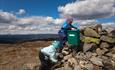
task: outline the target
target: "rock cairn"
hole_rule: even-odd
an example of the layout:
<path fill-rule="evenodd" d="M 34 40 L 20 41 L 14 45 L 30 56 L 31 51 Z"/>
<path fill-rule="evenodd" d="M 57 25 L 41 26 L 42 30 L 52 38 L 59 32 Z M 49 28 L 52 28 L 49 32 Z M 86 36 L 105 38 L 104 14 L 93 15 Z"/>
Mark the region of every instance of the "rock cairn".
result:
<path fill-rule="evenodd" d="M 81 44 L 79 47 L 77 46 L 76 46 L 73 48 L 77 47 L 78 50 L 79 48 L 79 51 L 75 50 L 76 49 L 71 49 L 71 46 L 65 45 L 67 46 L 64 46 L 61 52 L 60 54 L 59 52 L 59 63 L 58 63 L 51 68 L 54 70 L 115 70 L 115 30 L 103 30 L 101 25 L 97 25 L 94 27 L 87 27 L 81 30 L 80 36 Z"/>

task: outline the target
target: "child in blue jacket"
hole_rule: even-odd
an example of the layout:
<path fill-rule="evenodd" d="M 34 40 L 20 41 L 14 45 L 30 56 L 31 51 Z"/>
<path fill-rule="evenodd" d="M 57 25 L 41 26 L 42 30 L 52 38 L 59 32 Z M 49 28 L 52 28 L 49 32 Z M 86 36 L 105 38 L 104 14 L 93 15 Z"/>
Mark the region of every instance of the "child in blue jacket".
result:
<path fill-rule="evenodd" d="M 72 24 L 73 20 L 74 19 L 70 18 L 66 20 L 66 23 L 65 21 L 58 33 L 60 40 L 59 38 L 61 46 L 65 45 L 65 44 L 67 41 L 67 30 L 71 30 L 74 29 L 72 28 L 77 29 L 77 27 L 74 27 Z"/>

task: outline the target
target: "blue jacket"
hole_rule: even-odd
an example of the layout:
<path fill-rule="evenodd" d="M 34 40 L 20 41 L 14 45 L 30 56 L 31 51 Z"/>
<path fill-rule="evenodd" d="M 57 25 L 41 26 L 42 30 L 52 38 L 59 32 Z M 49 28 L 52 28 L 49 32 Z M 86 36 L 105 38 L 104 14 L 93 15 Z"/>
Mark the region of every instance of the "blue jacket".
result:
<path fill-rule="evenodd" d="M 73 25 L 66 22 L 64 22 L 63 26 L 62 24 L 61 31 L 60 29 L 58 33 L 63 35 L 64 36 L 68 35 L 67 34 L 67 30 L 71 30 L 71 28 L 73 28 L 77 29 L 78 28 L 73 26 Z"/>

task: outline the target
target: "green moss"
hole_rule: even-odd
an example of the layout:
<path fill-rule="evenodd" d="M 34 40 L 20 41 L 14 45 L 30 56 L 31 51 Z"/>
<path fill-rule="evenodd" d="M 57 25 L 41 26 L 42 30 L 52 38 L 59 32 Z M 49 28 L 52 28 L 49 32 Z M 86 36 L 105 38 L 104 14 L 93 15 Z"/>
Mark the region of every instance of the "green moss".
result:
<path fill-rule="evenodd" d="M 90 43 L 92 42 L 93 43 L 99 44 L 100 43 L 100 39 L 89 37 L 84 37 L 82 40 L 83 42 Z"/>

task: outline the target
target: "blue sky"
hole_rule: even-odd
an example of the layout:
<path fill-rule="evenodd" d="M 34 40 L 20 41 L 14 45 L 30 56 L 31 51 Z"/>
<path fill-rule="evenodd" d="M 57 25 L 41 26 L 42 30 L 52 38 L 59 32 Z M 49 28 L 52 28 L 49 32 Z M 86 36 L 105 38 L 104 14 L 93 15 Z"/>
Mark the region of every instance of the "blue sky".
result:
<path fill-rule="evenodd" d="M 107 18 L 102 18 L 96 19 L 100 22 L 103 23 L 114 22 L 115 22 L 115 16 Z"/>
<path fill-rule="evenodd" d="M 59 6 L 64 5 L 71 2 L 74 2 L 76 0 L 0 0 L 0 9 L 6 11 L 11 12 L 11 11 L 15 12 L 19 10 L 19 9 L 23 9 L 27 11 L 28 12 L 24 15 L 29 16 L 51 16 L 55 18 L 58 18 L 59 17 L 59 13 L 57 9 L 58 7 Z"/>
<path fill-rule="evenodd" d="M 63 6 L 67 4 L 67 3 L 71 3 L 77 1 L 75 0 L 0 0 L 0 9 L 4 11 L 11 12 L 16 12 L 20 9 L 24 9 L 26 12 L 25 16 L 50 16 L 54 18 L 59 18 L 59 14 L 58 9 L 59 6 Z M 103 23 L 110 22 L 115 22 L 115 15 L 114 17 L 104 18 L 98 18 L 97 20 L 100 22 L 105 22 Z"/>

